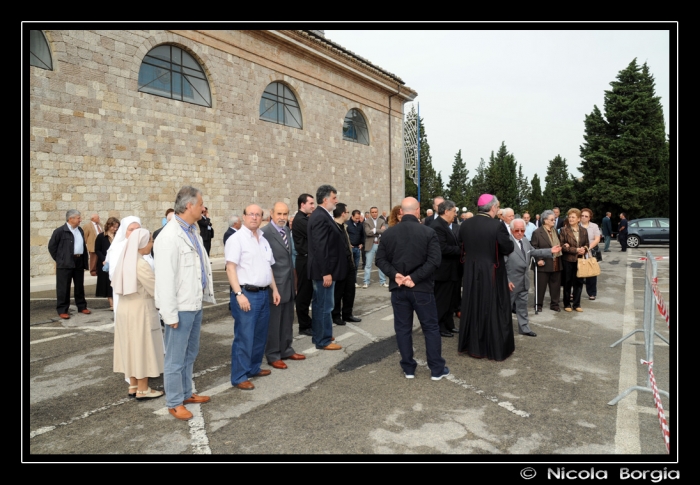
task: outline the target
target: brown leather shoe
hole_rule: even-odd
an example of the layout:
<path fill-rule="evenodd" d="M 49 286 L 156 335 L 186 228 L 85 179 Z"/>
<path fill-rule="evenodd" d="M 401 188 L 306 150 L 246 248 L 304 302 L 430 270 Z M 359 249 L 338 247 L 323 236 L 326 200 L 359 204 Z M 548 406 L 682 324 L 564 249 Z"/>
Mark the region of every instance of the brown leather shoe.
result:
<path fill-rule="evenodd" d="M 177 419 L 182 420 L 188 420 L 192 418 L 193 414 L 186 409 L 184 405 L 180 405 L 173 408 L 169 408 L 168 410 L 171 415 Z"/>
<path fill-rule="evenodd" d="M 245 390 L 252 390 L 256 387 L 248 380 L 235 385 L 238 389 Z"/>
<path fill-rule="evenodd" d="M 340 345 L 331 343 L 325 347 L 323 347 L 323 350 L 338 350 L 342 349 L 342 345 L 341 347 Z"/>
<path fill-rule="evenodd" d="M 70 317 L 70 315 L 66 313 L 61 313 L 63 314 L 59 314 L 59 317 L 63 319 L 69 319 Z"/>
<path fill-rule="evenodd" d="M 306 356 L 302 354 L 295 353 L 287 357 L 282 358 L 284 359 L 297 360 L 305 360 L 306 358 Z"/>
<path fill-rule="evenodd" d="M 80 313 L 87 314 L 91 314 L 91 311 L 89 309 L 85 308 L 85 309 L 79 311 Z"/>
<path fill-rule="evenodd" d="M 267 376 L 271 374 L 271 371 L 268 369 L 262 369 L 261 371 L 256 374 L 250 377 L 258 377 Z"/>
<path fill-rule="evenodd" d="M 198 404 L 205 403 L 210 401 L 210 397 L 208 396 L 201 396 L 194 393 L 193 393 L 191 397 L 183 401 L 183 404 Z"/>
<path fill-rule="evenodd" d="M 279 369 L 287 369 L 287 365 L 281 360 L 277 360 L 279 361 L 275 361 L 269 364 L 270 365 L 274 368 Z"/>
<path fill-rule="evenodd" d="M 335 341 L 335 337 L 331 337 L 331 341 Z"/>

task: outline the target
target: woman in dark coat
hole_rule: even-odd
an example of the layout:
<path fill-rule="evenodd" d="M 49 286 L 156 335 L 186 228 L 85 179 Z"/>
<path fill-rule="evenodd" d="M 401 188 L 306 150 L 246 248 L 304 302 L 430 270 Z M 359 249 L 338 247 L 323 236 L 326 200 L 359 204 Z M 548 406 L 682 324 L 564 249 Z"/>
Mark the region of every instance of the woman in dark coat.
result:
<path fill-rule="evenodd" d="M 587 231 L 584 227 L 579 225 L 581 213 L 580 209 L 572 208 L 567 212 L 568 223 L 561 229 L 560 238 L 563 253 L 564 273 L 564 306 L 565 311 L 570 312 L 574 310 L 581 313 L 583 310 L 580 303 L 584 279 L 577 277 L 577 259 L 584 258 L 588 250 L 588 235 Z M 573 301 L 570 300 L 573 293 Z"/>
<path fill-rule="evenodd" d="M 96 297 L 107 297 L 111 310 L 113 307 L 113 292 L 108 272 L 102 270 L 106 255 L 117 230 L 120 224 L 118 219 L 114 217 L 110 217 L 104 227 L 104 231 L 97 236 L 95 242 L 95 250 L 97 257 L 97 261 L 96 266 L 97 270 Z"/>
<path fill-rule="evenodd" d="M 538 312 L 542 310 L 544 297 L 547 287 L 549 287 L 550 299 L 550 309 L 560 313 L 560 303 L 561 283 L 562 265 L 561 252 L 554 254 L 552 258 L 536 258 L 537 269 L 536 302 Z M 535 230 L 532 235 L 531 245 L 537 249 L 551 248 L 560 244 L 555 227 L 556 219 L 554 212 L 551 210 L 545 210 L 541 215 L 542 225 Z"/>

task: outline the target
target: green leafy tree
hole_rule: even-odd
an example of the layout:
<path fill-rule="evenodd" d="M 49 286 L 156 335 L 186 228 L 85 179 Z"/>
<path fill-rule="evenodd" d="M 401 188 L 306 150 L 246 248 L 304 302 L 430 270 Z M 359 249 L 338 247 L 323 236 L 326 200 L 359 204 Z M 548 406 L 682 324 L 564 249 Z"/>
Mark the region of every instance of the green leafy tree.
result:
<path fill-rule="evenodd" d="M 420 184 L 421 190 L 420 199 L 421 211 L 424 213 L 428 208 L 432 208 L 432 199 L 438 195 L 443 195 L 443 185 L 441 177 L 435 170 L 432 164 L 432 159 L 430 153 L 430 148 L 423 118 L 420 118 Z M 405 193 L 407 197 L 417 197 L 417 186 L 406 172 L 405 181 Z M 418 114 L 413 106 L 407 115 L 407 119 L 415 119 Z"/>
<path fill-rule="evenodd" d="M 539 176 L 535 174 L 532 179 L 531 184 L 531 189 L 530 193 L 529 202 L 526 209 L 530 212 L 532 220 L 534 220 L 536 214 L 541 214 L 546 208 L 544 203 L 543 198 Z"/>
<path fill-rule="evenodd" d="M 518 201 L 518 182 L 516 172 L 516 163 L 514 155 L 508 152 L 504 142 L 503 141 L 496 155 L 492 152 L 490 157 L 488 166 L 486 170 L 486 184 L 488 187 L 488 191 L 498 197 L 501 207 L 510 207 L 514 208 Z"/>
<path fill-rule="evenodd" d="M 486 163 L 482 157 L 478 166 L 475 172 L 475 174 L 469 182 L 466 192 L 466 207 L 472 212 L 476 212 L 477 208 L 477 202 L 480 195 L 489 191 L 488 187 L 486 183 Z"/>
<path fill-rule="evenodd" d="M 465 206 L 469 207 L 467 196 L 468 180 L 468 174 L 469 172 L 461 156 L 461 150 L 459 150 L 455 157 L 452 168 L 452 173 L 450 176 L 445 197 L 450 200 L 454 201 L 460 209 Z"/>
<path fill-rule="evenodd" d="M 655 83 L 646 62 L 640 67 L 635 58 L 610 84 L 612 89 L 605 91 L 603 114 L 596 105 L 584 121 L 584 144 L 580 146 L 581 162 L 579 170 L 583 175 L 583 180 L 581 197 L 598 216 L 608 210 L 616 214 L 624 210 L 631 218 L 647 216 L 668 216 L 670 191 L 669 164 L 669 146 L 665 132 L 665 125 L 660 98 L 655 95 Z"/>
<path fill-rule="evenodd" d="M 564 204 L 563 197 L 570 182 L 566 160 L 558 154 L 554 159 L 550 160 L 545 178 L 545 188 L 543 194 L 545 209 L 550 209 L 558 205 L 564 213 L 568 205 Z"/>

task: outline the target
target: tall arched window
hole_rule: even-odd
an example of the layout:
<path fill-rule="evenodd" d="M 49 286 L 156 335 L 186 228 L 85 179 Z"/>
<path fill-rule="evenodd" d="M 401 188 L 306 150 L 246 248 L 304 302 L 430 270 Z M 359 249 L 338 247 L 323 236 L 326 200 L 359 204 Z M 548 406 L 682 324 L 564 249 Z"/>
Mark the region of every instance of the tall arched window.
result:
<path fill-rule="evenodd" d="M 188 53 L 179 47 L 171 45 L 160 45 L 148 52 L 143 60 L 139 71 L 138 86 L 138 91 L 204 106 L 212 107 L 212 100 L 208 80 L 200 64 Z"/>
<path fill-rule="evenodd" d="M 47 41 L 43 32 L 39 30 L 30 30 L 30 65 L 49 70 L 53 70 L 51 54 Z"/>
<path fill-rule="evenodd" d="M 302 129 L 302 118 L 300 108 L 296 98 L 290 89 L 280 82 L 273 82 L 267 86 L 260 100 L 260 119 Z"/>
<path fill-rule="evenodd" d="M 360 110 L 354 109 L 349 110 L 344 120 L 343 129 L 343 140 L 369 145 L 369 135 L 366 121 Z"/>

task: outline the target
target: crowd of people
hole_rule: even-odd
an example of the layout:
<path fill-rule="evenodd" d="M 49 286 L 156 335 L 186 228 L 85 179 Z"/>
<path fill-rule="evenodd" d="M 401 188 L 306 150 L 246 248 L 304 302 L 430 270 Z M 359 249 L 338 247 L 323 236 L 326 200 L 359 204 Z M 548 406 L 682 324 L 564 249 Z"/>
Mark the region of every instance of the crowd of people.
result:
<path fill-rule="evenodd" d="M 419 201 L 409 196 L 387 213 L 374 206 L 364 213 L 338 201 L 338 191 L 331 185 L 321 185 L 314 194 L 299 194 L 295 215 L 284 201 L 274 203 L 266 216 L 262 206 L 250 203 L 241 215 L 231 214 L 223 237 L 225 269 L 230 291 L 229 309 L 235 325 L 231 353 L 231 385 L 241 390 L 254 390 L 252 379 L 272 374 L 262 367 L 263 358 L 272 369 L 287 370 L 288 362 L 307 359 L 292 347 L 295 311 L 300 335 L 308 335 L 317 349 L 331 351 L 343 348 L 334 342 L 333 325 L 362 322 L 353 312 L 357 288 L 368 289 L 375 264 L 380 286 L 390 290 L 401 367 L 406 378 L 414 378 L 417 365 L 412 353 L 413 313 L 417 315 L 423 331 L 431 379 L 439 380 L 450 373 L 442 354 L 442 339 L 458 335 L 458 353 L 500 361 L 509 357 L 515 349 L 512 315 L 516 314 L 518 333 L 536 338 L 528 322 L 528 298 L 531 271 L 535 273 L 535 311 L 542 311 L 547 288 L 552 311 L 582 312 L 583 286 L 590 301 L 597 299 L 597 277 L 577 277 L 577 260 L 608 251 L 612 232 L 609 212 L 603 220 L 602 229 L 592 222 L 592 210 L 571 208 L 563 218 L 557 206 L 532 218 L 501 207 L 496 195 L 481 194 L 476 213 L 460 212 L 454 202 L 437 196 L 422 220 Z M 215 303 L 212 272 L 209 257 L 214 230 L 200 189 L 184 185 L 163 218 L 161 227 L 151 234 L 136 216 L 109 218 L 103 228 L 97 213 L 81 228 L 81 215 L 76 209 L 66 212 L 66 224 L 55 230 L 47 247 L 56 264 L 57 313 L 68 320 L 71 281 L 78 312 L 89 315 L 83 285 L 85 270 L 97 278 L 96 297 L 107 298 L 114 313 L 114 372 L 125 374 L 129 396 L 139 400 L 164 397 L 171 416 L 186 421 L 193 416 L 185 405 L 207 403 L 211 398 L 193 393 L 192 375 L 199 348 L 203 301 Z M 162 374 L 165 392 L 152 390 L 147 381 Z M 619 233 L 624 236 L 627 221 L 622 213 Z"/>

